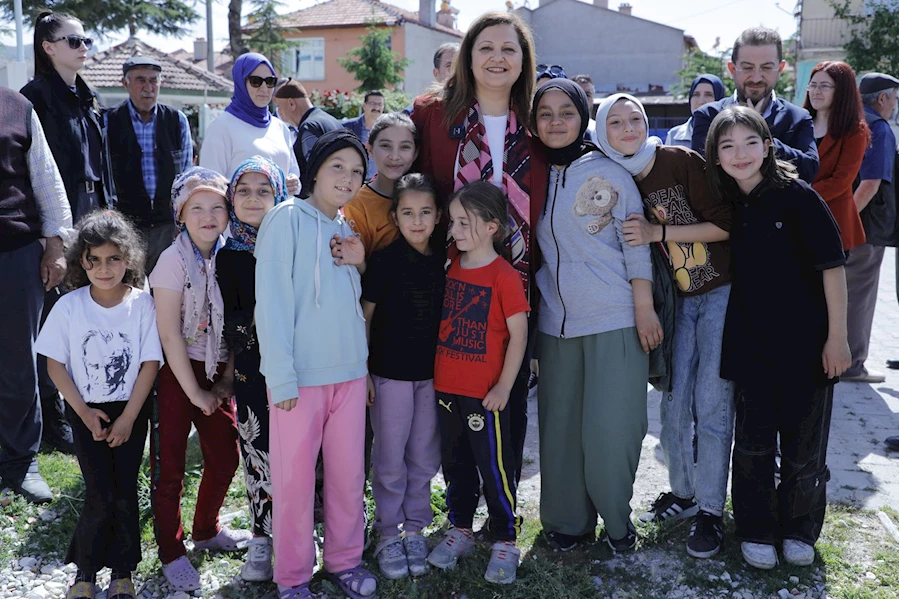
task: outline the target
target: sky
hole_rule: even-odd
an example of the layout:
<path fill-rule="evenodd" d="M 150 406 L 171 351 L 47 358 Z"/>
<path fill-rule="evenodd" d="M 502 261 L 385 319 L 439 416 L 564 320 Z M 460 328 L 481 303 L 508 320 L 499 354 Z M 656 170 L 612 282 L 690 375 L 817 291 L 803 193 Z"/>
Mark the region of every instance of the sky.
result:
<path fill-rule="evenodd" d="M 796 0 L 698 0 L 628 0 L 633 7 L 632 14 L 638 17 L 679 28 L 696 39 L 701 49 L 710 52 L 720 36 L 721 49 L 729 48 L 742 30 L 753 25 L 763 25 L 778 30 L 784 39 L 794 33 L 797 21 L 792 15 L 796 4 Z M 138 38 L 168 53 L 181 48 L 192 50 L 195 37 L 206 37 L 205 8 L 204 0 L 196 0 L 195 8 L 202 16 L 193 27 L 191 34 L 182 38 L 167 38 L 138 33 Z M 487 10 L 505 10 L 505 0 L 451 0 L 451 5 L 459 10 L 458 25 L 463 30 L 480 14 Z M 211 0 L 213 4 L 213 36 L 215 49 L 220 50 L 227 45 L 227 0 Z M 285 8 L 282 12 L 288 12 L 315 5 L 317 0 L 284 0 Z M 123 41 L 128 37 L 126 32 L 100 41 L 99 46 L 101 50 Z M 418 0 L 385 0 L 413 12 L 418 10 Z M 9 46 L 15 43 L 13 36 L 2 36 L 2 41 Z M 608 0 L 609 7 L 615 9 L 624 0 Z M 25 43 L 29 43 L 34 32 L 29 29 L 25 34 Z M 531 9 L 538 7 L 539 0 L 529 0 Z M 523 0 L 513 0 L 515 7 L 521 6 Z"/>

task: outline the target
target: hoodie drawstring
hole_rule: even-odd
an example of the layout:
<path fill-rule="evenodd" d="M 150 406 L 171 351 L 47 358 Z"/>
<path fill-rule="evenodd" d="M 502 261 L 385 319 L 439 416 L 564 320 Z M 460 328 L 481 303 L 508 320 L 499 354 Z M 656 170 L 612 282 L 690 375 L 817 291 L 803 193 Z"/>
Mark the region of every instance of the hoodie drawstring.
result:
<path fill-rule="evenodd" d="M 319 300 L 321 285 L 321 273 L 320 262 L 322 238 L 321 227 L 321 217 L 319 211 L 316 209 L 317 223 L 316 252 L 316 258 L 314 272 L 315 304 L 317 308 L 320 308 Z"/>

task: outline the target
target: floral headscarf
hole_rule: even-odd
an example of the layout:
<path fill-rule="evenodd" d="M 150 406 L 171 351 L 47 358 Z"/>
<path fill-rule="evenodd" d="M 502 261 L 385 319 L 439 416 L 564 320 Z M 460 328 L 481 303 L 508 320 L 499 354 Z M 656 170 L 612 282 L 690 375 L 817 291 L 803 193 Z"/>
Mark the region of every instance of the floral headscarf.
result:
<path fill-rule="evenodd" d="M 246 173 L 255 172 L 265 175 L 269 180 L 272 187 L 275 206 L 288 198 L 285 176 L 281 168 L 268 159 L 257 155 L 243 161 L 237 168 L 232 177 L 227 193 L 227 197 L 229 204 L 231 237 L 227 240 L 225 248 L 230 250 L 247 251 L 254 252 L 258 228 L 238 220 L 234 209 L 233 195 L 241 177 Z"/>

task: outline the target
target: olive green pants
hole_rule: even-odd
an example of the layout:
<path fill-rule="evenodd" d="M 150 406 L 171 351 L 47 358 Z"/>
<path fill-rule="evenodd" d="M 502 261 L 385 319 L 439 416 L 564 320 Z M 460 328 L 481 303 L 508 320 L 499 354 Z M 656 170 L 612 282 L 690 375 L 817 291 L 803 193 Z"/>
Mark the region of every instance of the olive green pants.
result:
<path fill-rule="evenodd" d="M 631 513 L 630 502 L 643 439 L 647 431 L 647 394 L 648 356 L 643 352 L 635 327 L 577 338 L 562 339 L 539 333 L 537 342 L 540 376 L 538 392 L 541 482 L 540 514 L 544 530 L 579 536 L 595 530 L 597 513 L 603 518 L 606 532 L 615 540 L 627 535 L 627 524 Z"/>

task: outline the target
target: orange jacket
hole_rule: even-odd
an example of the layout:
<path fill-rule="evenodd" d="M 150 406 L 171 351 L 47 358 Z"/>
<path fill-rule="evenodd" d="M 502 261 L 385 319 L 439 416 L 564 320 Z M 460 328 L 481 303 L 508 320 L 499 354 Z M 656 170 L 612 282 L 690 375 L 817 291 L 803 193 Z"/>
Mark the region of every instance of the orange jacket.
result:
<path fill-rule="evenodd" d="M 866 238 L 858 210 L 853 197 L 853 183 L 859 171 L 868 143 L 867 130 L 858 126 L 855 131 L 835 140 L 828 132 L 818 148 L 820 166 L 812 186 L 826 202 L 839 226 L 844 250 L 850 250 L 865 243 Z"/>

